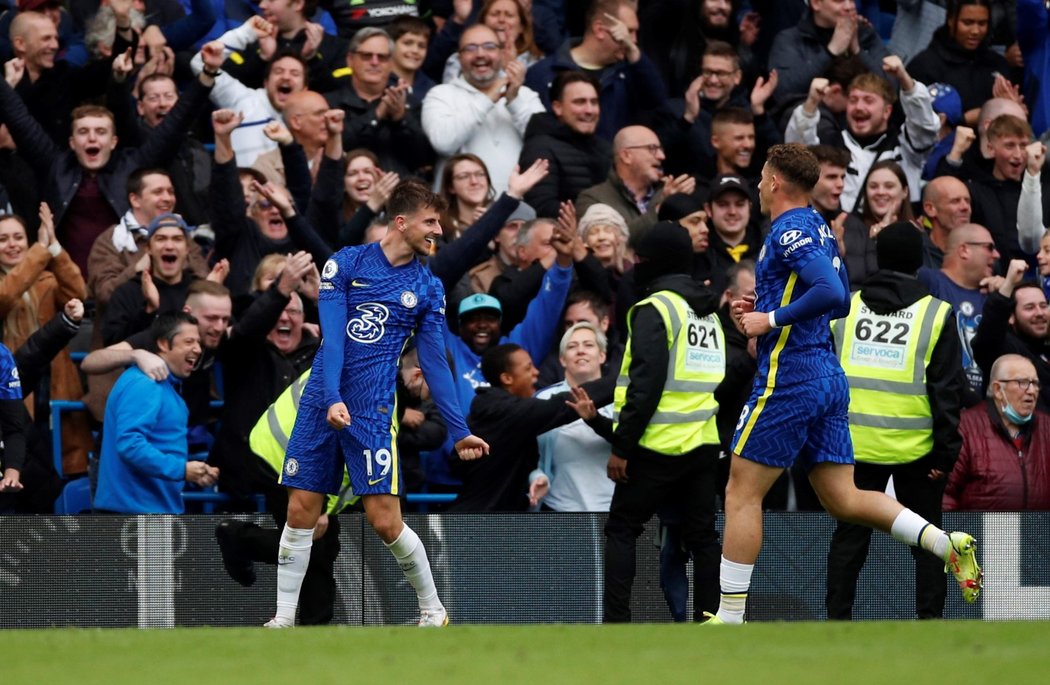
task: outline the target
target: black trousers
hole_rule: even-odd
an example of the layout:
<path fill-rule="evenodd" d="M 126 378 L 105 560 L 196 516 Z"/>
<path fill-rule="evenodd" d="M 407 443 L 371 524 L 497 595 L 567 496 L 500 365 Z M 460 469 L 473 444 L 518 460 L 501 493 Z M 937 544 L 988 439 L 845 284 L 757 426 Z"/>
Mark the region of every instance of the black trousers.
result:
<path fill-rule="evenodd" d="M 683 540 L 694 561 L 694 614 L 697 618 L 705 611 L 716 612 L 719 601 L 719 576 L 720 548 L 718 535 L 715 528 L 718 445 L 705 445 L 693 451 L 679 456 L 664 455 L 640 448 L 627 461 L 627 482 L 616 485 L 605 530 L 606 539 L 603 601 L 605 622 L 627 622 L 631 621 L 630 598 L 635 575 L 637 538 L 656 511 L 673 503 L 680 503 L 683 514 Z"/>
<path fill-rule="evenodd" d="M 329 516 L 329 523 L 325 535 L 313 541 L 308 567 L 303 581 L 299 602 L 299 624 L 304 625 L 326 625 L 332 621 L 337 590 L 334 575 L 334 564 L 341 548 L 339 540 L 340 528 L 338 516 Z M 237 530 L 237 539 L 245 553 L 254 561 L 276 565 L 281 535 L 285 524 L 286 510 L 281 509 L 273 511 L 277 529 L 262 528 L 252 523 L 246 523 Z"/>
<path fill-rule="evenodd" d="M 890 476 L 893 475 L 895 495 L 898 501 L 939 528 L 942 520 L 942 502 L 945 480 L 931 481 L 927 476 L 931 468 L 930 461 L 924 458 L 911 463 L 888 466 L 856 463 L 854 471 L 855 483 L 860 490 L 884 491 Z M 851 620 L 857 581 L 868 554 L 872 528 L 840 521 L 833 535 L 828 555 L 826 608 L 829 620 Z M 947 590 L 944 562 L 920 547 L 910 547 L 915 562 L 916 612 L 919 619 L 942 618 Z M 892 585 L 892 578 L 881 574 L 888 587 Z"/>

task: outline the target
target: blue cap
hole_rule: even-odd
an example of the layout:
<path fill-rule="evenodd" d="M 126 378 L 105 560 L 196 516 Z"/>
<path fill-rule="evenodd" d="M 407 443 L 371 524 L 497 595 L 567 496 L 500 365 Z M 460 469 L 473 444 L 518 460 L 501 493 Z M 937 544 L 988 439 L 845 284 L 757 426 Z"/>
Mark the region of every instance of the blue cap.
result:
<path fill-rule="evenodd" d="M 171 213 L 164 213 L 154 218 L 149 224 L 147 228 L 147 235 L 151 238 L 158 229 L 172 227 L 179 228 L 188 235 L 191 232 L 189 226 L 181 216 Z"/>
<path fill-rule="evenodd" d="M 928 87 L 932 100 L 933 109 L 936 113 L 945 115 L 949 124 L 954 126 L 963 122 L 963 111 L 961 97 L 954 87 L 945 83 L 935 83 Z"/>
<path fill-rule="evenodd" d="M 458 316 L 461 318 L 468 313 L 479 310 L 494 310 L 497 314 L 502 315 L 502 310 L 501 305 L 498 299 L 490 295 L 478 293 L 470 296 L 462 300 L 459 306 Z"/>

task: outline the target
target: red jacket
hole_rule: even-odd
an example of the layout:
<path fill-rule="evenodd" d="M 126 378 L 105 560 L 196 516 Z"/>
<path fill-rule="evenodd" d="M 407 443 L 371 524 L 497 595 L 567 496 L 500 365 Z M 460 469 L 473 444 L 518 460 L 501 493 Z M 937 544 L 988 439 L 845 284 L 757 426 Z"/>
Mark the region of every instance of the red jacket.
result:
<path fill-rule="evenodd" d="M 1023 429 L 1024 443 L 1019 450 L 1009 437 L 991 400 L 963 411 L 959 427 L 963 442 L 958 460 L 948 479 L 943 499 L 943 509 L 950 510 L 992 511 L 1050 510 L 1050 415 L 1038 409 L 1031 423 Z"/>

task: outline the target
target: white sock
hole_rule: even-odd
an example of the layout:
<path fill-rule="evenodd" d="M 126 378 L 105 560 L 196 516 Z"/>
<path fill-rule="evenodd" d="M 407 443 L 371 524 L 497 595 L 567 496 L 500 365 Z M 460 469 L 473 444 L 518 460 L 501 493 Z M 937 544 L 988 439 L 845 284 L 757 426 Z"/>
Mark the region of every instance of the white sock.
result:
<path fill-rule="evenodd" d="M 721 595 L 719 608 L 716 614 L 717 618 L 727 623 L 738 624 L 743 622 L 747 596 L 754 565 L 733 562 L 721 556 L 720 577 Z"/>
<path fill-rule="evenodd" d="M 401 533 L 395 541 L 386 545 L 397 561 L 405 576 L 416 591 L 420 610 L 439 610 L 443 608 L 438 596 L 425 548 L 418 536 L 406 523 Z"/>
<path fill-rule="evenodd" d="M 301 587 L 308 567 L 314 530 L 293 528 L 286 524 L 282 533 L 278 558 L 277 581 L 277 603 L 276 617 L 279 621 L 294 624 Z"/>
<path fill-rule="evenodd" d="M 900 513 L 893 522 L 891 528 L 891 534 L 895 539 L 911 546 L 920 546 L 940 558 L 945 560 L 949 551 L 950 541 L 947 533 L 930 523 L 925 519 L 906 507 Z"/>

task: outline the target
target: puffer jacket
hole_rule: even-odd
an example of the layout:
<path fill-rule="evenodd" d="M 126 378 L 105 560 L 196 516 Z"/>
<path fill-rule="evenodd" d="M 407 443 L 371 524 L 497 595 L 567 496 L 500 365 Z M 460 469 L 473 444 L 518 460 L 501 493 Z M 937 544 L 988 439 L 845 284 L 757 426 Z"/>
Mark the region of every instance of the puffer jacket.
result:
<path fill-rule="evenodd" d="M 550 114 L 539 113 L 532 116 L 526 129 L 519 163 L 520 169 L 526 169 L 538 159 L 548 159 L 550 172 L 525 195 L 524 200 L 534 208 L 538 216 L 556 218 L 561 201 L 575 200 L 582 191 L 605 181 L 612 164 L 612 145 L 596 135 L 584 135 L 577 133 Z"/>
<path fill-rule="evenodd" d="M 943 499 L 943 509 L 950 510 L 987 511 L 1050 510 L 1050 415 L 1038 409 L 1031 423 L 1022 430 L 1023 444 L 1018 449 L 1007 433 L 991 400 L 963 411 L 959 428 L 964 441 L 959 457 L 948 479 Z"/>

